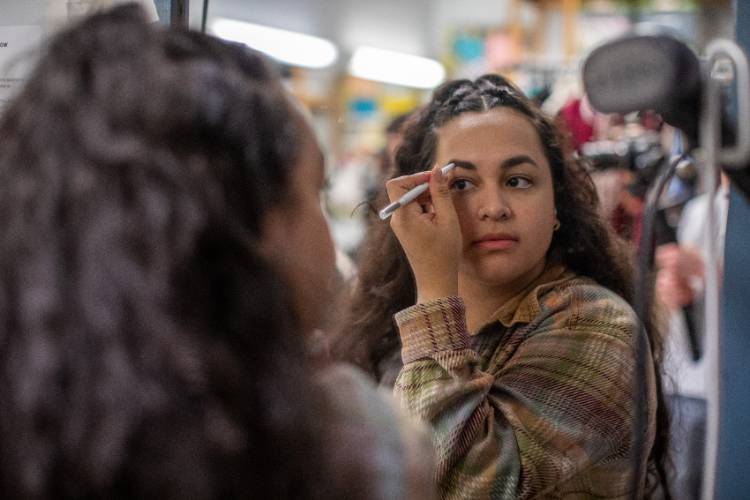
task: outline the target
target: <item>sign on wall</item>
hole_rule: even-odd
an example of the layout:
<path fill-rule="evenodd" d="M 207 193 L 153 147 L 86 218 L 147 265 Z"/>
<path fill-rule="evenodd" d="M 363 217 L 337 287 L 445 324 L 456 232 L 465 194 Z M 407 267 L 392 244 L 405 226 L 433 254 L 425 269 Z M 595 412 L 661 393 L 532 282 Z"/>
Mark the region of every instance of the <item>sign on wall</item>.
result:
<path fill-rule="evenodd" d="M 9 102 L 12 97 L 20 90 L 31 67 L 36 60 L 36 55 L 43 36 L 43 27 L 36 25 L 23 25 L 19 26 L 0 26 L 0 113 Z"/>

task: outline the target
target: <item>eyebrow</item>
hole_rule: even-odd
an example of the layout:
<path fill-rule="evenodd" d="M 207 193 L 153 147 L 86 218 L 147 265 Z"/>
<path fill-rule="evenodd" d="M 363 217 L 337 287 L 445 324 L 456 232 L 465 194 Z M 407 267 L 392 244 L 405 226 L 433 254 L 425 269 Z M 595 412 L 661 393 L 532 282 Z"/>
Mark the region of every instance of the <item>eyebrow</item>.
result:
<path fill-rule="evenodd" d="M 501 162 L 500 167 L 503 169 L 509 169 L 524 164 L 529 164 L 539 168 L 539 165 L 528 155 L 521 154 L 506 159 Z M 448 163 L 455 163 L 456 167 L 474 171 L 478 169 L 474 163 L 467 161 L 455 159 L 451 159 Z"/>

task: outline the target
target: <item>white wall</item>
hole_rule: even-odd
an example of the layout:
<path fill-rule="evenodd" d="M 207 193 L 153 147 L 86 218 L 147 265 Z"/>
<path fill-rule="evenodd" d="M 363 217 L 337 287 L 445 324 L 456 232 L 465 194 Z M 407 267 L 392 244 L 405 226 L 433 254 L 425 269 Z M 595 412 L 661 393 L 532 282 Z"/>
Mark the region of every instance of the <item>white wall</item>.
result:
<path fill-rule="evenodd" d="M 42 25 L 45 19 L 45 15 L 47 8 L 47 0 L 0 0 L 0 25 Z"/>
<path fill-rule="evenodd" d="M 227 17 L 327 38 L 331 39 L 332 29 L 332 15 L 328 6 L 331 2 L 324 0 L 209 0 L 209 24 L 212 17 Z"/>
<path fill-rule="evenodd" d="M 437 51 L 430 44 L 429 35 L 433 12 L 430 8 L 430 0 L 362 0 L 336 1 L 328 0 L 330 14 L 335 17 L 335 36 L 344 49 L 350 50 L 359 45 L 366 45 L 424 56 L 437 56 Z"/>
<path fill-rule="evenodd" d="M 344 53 L 359 45 L 368 45 L 436 58 L 440 52 L 446 27 L 502 26 L 509 18 L 509 0 L 277 0 L 210 0 L 209 16 L 232 17 L 248 21 L 324 37 L 336 42 Z"/>

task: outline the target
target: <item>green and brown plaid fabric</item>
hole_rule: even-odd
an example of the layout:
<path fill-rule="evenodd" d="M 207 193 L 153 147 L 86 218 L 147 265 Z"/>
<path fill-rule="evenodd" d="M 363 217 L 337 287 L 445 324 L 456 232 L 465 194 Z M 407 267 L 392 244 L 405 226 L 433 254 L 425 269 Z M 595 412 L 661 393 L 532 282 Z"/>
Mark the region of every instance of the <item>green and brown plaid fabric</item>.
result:
<path fill-rule="evenodd" d="M 460 297 L 449 297 L 411 307 L 395 315 L 401 332 L 403 367 L 396 380 L 395 393 L 407 411 L 432 425 L 437 457 L 436 478 L 442 499 L 554 498 L 625 498 L 629 495 L 632 425 L 635 413 L 633 401 L 634 341 L 639 326 L 633 310 L 622 298 L 587 278 L 578 277 L 561 266 L 552 266 L 534 283 L 515 298 L 502 306 L 478 333 L 466 332 L 464 303 Z M 646 456 L 653 442 L 655 427 L 655 380 L 650 373 L 647 448 L 639 451 Z"/>

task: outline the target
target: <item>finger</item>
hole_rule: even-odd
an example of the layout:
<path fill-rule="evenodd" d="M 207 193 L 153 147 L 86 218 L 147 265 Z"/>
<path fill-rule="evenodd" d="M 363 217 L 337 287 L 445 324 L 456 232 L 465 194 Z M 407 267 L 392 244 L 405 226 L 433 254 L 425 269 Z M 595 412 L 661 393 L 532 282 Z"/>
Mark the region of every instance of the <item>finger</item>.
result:
<path fill-rule="evenodd" d="M 415 201 L 419 204 L 424 206 L 427 205 L 431 205 L 432 201 L 431 194 L 429 190 L 427 190 L 427 191 L 418 197 Z"/>
<path fill-rule="evenodd" d="M 657 269 L 668 269 L 673 270 L 676 272 L 680 272 L 680 259 L 678 254 L 668 253 L 661 255 L 656 261 Z"/>
<path fill-rule="evenodd" d="M 672 289 L 670 299 L 677 307 L 681 307 L 686 305 L 692 302 L 693 298 L 692 291 L 688 288 L 678 285 Z"/>
<path fill-rule="evenodd" d="M 662 275 L 660 274 L 657 279 L 656 288 L 657 297 L 671 310 L 677 310 L 685 301 L 685 294 L 684 290 L 677 280 L 670 276 Z"/>
<path fill-rule="evenodd" d="M 407 192 L 417 186 L 425 182 L 428 182 L 431 174 L 428 170 L 427 172 L 421 172 L 416 174 L 398 177 L 390 180 L 386 183 L 386 190 L 391 202 L 397 200 Z"/>
<path fill-rule="evenodd" d="M 703 257 L 700 253 L 691 248 L 687 248 L 682 255 L 680 264 L 686 271 L 687 275 L 702 277 L 704 273 L 705 266 Z"/>
<path fill-rule="evenodd" d="M 678 260 L 675 256 L 663 256 L 657 260 L 657 268 L 659 269 L 670 270 L 675 272 L 679 272 Z"/>
<path fill-rule="evenodd" d="M 665 244 L 659 245 L 656 250 L 657 255 L 675 252 L 676 250 L 677 252 L 679 248 L 676 243 L 667 243 Z"/>
<path fill-rule="evenodd" d="M 676 254 L 678 254 L 679 250 L 676 244 L 671 243 L 669 244 L 660 245 L 656 250 L 655 260 L 656 260 L 658 266 L 664 266 L 671 262 L 676 258 Z"/>
<path fill-rule="evenodd" d="M 451 189 L 451 183 L 453 178 L 452 171 L 447 174 L 443 174 L 439 165 L 433 167 L 429 190 L 432 204 L 435 213 L 439 216 L 448 216 L 455 217 L 455 211 Z"/>

